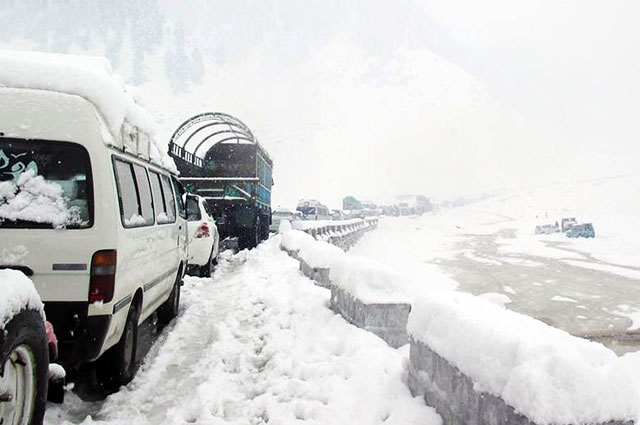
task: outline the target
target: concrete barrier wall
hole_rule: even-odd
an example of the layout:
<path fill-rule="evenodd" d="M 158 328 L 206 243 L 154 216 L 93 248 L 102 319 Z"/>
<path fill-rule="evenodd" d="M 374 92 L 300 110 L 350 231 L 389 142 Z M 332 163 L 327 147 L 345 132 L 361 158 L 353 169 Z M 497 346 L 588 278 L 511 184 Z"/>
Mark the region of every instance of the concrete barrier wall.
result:
<path fill-rule="evenodd" d="M 367 304 L 363 302 L 336 285 L 331 285 L 331 308 L 342 315 L 346 320 L 358 327 L 371 332 L 375 334 L 386 342 L 390 347 L 397 348 L 408 343 L 408 338 L 406 328 L 407 321 L 410 310 L 410 305 L 402 303 L 379 303 Z"/>
<path fill-rule="evenodd" d="M 424 344 L 411 338 L 408 382 L 409 388 L 414 396 L 422 396 L 427 405 L 435 408 L 442 418 L 445 425 L 537 425 L 525 416 L 519 414 L 501 398 L 488 393 L 475 391 L 473 381 L 445 359 L 440 356 Z M 606 425 L 633 425 L 633 421 L 608 421 Z"/>

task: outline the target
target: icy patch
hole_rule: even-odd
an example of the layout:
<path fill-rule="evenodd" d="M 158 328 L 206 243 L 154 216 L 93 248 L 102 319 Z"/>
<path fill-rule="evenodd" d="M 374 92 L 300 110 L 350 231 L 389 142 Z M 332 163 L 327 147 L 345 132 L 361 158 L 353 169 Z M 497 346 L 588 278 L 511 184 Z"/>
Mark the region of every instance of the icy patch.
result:
<path fill-rule="evenodd" d="M 640 280 L 640 271 L 617 266 L 586 262 L 585 261 L 565 260 L 563 262 L 570 265 L 577 267 L 614 274 L 619 276 L 626 277 L 632 279 Z"/>
<path fill-rule="evenodd" d="M 514 238 L 504 238 L 500 237 L 496 239 L 496 243 L 499 245 L 498 252 L 502 254 L 512 254 L 527 255 L 537 257 L 556 259 L 584 259 L 584 256 L 574 252 L 548 246 L 542 241 L 530 235 L 526 236 L 521 236 Z"/>
<path fill-rule="evenodd" d="M 558 295 L 551 297 L 551 301 L 564 302 L 577 303 L 578 301 L 574 299 Z"/>
<path fill-rule="evenodd" d="M 463 255 L 464 257 L 477 262 L 489 265 L 501 266 L 502 262 L 492 259 L 478 256 L 473 253 L 474 252 L 469 251 L 465 251 Z"/>

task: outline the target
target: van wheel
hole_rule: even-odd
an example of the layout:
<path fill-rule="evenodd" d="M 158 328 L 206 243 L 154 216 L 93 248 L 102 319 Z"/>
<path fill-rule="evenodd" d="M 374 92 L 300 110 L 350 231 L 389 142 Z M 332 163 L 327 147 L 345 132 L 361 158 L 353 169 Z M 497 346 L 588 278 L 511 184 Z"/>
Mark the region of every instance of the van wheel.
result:
<path fill-rule="evenodd" d="M 45 328 L 42 317 L 38 312 L 31 310 L 24 310 L 9 321 L 0 336 L 0 424 L 39 424 L 43 422 L 46 404 L 48 377 L 48 351 Z"/>
<path fill-rule="evenodd" d="M 101 357 L 97 369 L 97 376 L 100 383 L 103 388 L 109 390 L 115 390 L 128 383 L 133 379 L 136 365 L 137 342 L 138 336 L 138 320 L 139 314 L 136 306 L 132 304 L 128 314 L 122 336 L 119 342 Z"/>
<path fill-rule="evenodd" d="M 169 297 L 160 307 L 157 312 L 158 318 L 162 323 L 168 323 L 172 320 L 177 316 L 179 311 L 180 295 L 181 282 L 180 279 L 180 274 L 178 274 L 176 281 Z"/>

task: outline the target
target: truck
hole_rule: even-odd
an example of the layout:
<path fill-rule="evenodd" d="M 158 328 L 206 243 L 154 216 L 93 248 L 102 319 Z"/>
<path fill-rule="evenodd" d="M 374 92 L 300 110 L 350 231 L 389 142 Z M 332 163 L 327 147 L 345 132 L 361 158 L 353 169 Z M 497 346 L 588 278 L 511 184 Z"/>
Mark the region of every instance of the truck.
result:
<path fill-rule="evenodd" d="M 217 112 L 206 112 L 187 119 L 174 133 L 169 144 L 169 153 L 173 158 L 180 174 L 180 180 L 188 192 L 196 194 L 204 198 L 212 212 L 217 225 L 221 241 L 236 241 L 239 249 L 252 248 L 269 237 L 269 227 L 271 223 L 271 198 L 273 161 L 267 152 L 254 136 L 248 126 L 238 119 L 228 114 Z"/>

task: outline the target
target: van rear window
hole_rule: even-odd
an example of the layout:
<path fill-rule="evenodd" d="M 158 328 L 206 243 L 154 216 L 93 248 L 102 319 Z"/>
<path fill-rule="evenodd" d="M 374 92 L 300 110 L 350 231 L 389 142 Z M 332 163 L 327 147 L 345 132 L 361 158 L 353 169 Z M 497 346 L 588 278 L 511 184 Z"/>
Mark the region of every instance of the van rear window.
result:
<path fill-rule="evenodd" d="M 5 138 L 0 137 L 0 228 L 60 228 L 75 229 L 92 227 L 93 221 L 93 188 L 89 155 L 85 148 L 75 143 L 27 139 Z"/>

